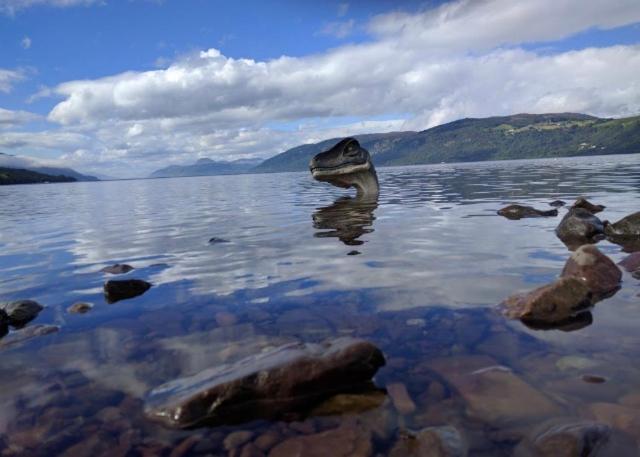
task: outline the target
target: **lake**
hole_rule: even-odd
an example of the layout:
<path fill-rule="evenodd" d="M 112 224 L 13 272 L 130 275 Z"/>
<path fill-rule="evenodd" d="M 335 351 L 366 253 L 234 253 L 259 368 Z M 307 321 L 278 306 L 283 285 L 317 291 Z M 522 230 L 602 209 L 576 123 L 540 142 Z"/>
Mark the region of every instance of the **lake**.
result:
<path fill-rule="evenodd" d="M 17 330 L 0 339 L 0 455 L 244 455 L 280 455 L 283 442 L 328 443 L 337 455 L 389 455 L 407 430 L 449 425 L 458 429 L 471 456 L 511 455 L 538 425 L 560 418 L 601 421 L 612 426 L 606 455 L 637 455 L 640 426 L 640 280 L 625 272 L 622 287 L 614 296 L 597 304 L 586 321 L 574 328 L 535 330 L 501 316 L 497 305 L 511 294 L 544 285 L 557 277 L 571 252 L 553 233 L 566 208 L 557 217 L 511 220 L 496 215 L 496 209 L 515 202 L 546 210 L 555 198 L 571 202 L 580 195 L 607 207 L 598 217 L 614 221 L 640 209 L 640 155 L 380 168 L 381 197 L 377 204 L 360 205 L 343 198 L 350 193 L 312 180 L 309 173 L 291 173 L 0 187 L 0 301 L 34 299 L 46 307 L 27 327 L 43 324 L 60 326 L 60 331 L 2 347 Z M 393 402 L 388 394 L 317 411 L 292 421 L 251 420 L 241 424 L 180 431 L 170 430 L 143 417 L 144 395 L 158 385 L 292 341 L 316 342 L 339 336 L 361 337 L 378 345 L 388 361 L 375 377 L 375 385 L 394 393 Z M 101 290 L 106 279 L 138 278 L 154 284 L 145 294 L 108 305 Z M 629 254 L 619 246 L 602 240 L 597 247 L 617 263 Z M 117 263 L 127 263 L 136 268 L 122 277 L 100 272 L 103 267 Z M 69 314 L 67 308 L 78 301 L 95 305 L 87 314 Z M 480 387 L 467 379 L 470 374 L 483 374 Z M 355 434 L 340 433 L 347 425 Z"/>

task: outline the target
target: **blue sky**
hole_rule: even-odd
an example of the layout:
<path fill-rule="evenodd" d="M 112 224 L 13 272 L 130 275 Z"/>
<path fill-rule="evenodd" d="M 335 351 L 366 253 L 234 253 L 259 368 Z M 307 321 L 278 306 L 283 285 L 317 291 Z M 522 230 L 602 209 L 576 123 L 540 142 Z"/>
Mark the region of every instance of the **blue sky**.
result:
<path fill-rule="evenodd" d="M 418 130 L 462 117 L 529 112 L 578 111 L 603 116 L 640 115 L 640 3 L 636 0 L 541 0 L 529 3 L 515 0 L 437 1 L 242 1 L 232 2 L 193 0 L 0 0 L 0 152 L 70 165 L 82 170 L 122 176 L 142 175 L 170 163 L 190 163 L 202 157 L 224 160 L 270 156 L 297 144 L 348 134 L 396 130 Z"/>

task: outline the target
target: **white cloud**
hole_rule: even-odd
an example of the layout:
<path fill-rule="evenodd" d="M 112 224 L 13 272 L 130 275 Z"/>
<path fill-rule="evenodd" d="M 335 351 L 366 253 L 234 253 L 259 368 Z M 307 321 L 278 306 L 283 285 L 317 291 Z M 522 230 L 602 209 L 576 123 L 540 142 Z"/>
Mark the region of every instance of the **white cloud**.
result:
<path fill-rule="evenodd" d="M 23 48 L 24 49 L 28 49 L 31 47 L 32 43 L 32 41 L 30 37 L 26 36 L 21 40 L 21 45 Z"/>
<path fill-rule="evenodd" d="M 344 21 L 336 21 L 327 23 L 321 30 L 320 33 L 324 35 L 328 35 L 333 36 L 337 38 L 344 38 L 351 34 L 353 30 L 355 23 L 356 22 L 352 19 Z"/>
<path fill-rule="evenodd" d="M 0 13 L 9 15 L 13 15 L 22 10 L 37 6 L 49 6 L 61 8 L 86 5 L 103 3 L 103 0 L 0 0 Z"/>
<path fill-rule="evenodd" d="M 0 68 L 0 92 L 9 93 L 15 83 L 20 81 L 24 79 L 24 73 L 20 70 L 12 70 Z"/>
<path fill-rule="evenodd" d="M 40 118 L 40 116 L 33 113 L 28 112 L 24 111 L 16 111 L 0 108 L 0 129 L 4 128 L 13 127 L 32 121 L 36 120 Z"/>
<path fill-rule="evenodd" d="M 376 39 L 368 43 L 344 46 L 314 55 L 259 61 L 226 57 L 215 48 L 179 59 L 161 69 L 141 72 L 132 71 L 94 80 L 69 81 L 50 90 L 64 99 L 49 113 L 48 119 L 63 126 L 59 132 L 81 136 L 60 148 L 73 163 L 83 166 L 98 164 L 108 174 L 136 173 L 141 175 L 168 163 L 189 163 L 200 157 L 227 159 L 272 155 L 297 144 L 348 134 L 407 129 L 418 130 L 462 117 L 534 112 L 576 111 L 605 116 L 631 115 L 640 113 L 640 46 L 614 46 L 548 54 L 525 50 L 516 46 L 523 42 L 555 40 L 593 27 L 610 28 L 640 21 L 637 0 L 619 0 L 607 2 L 572 0 L 541 0 L 536 2 L 488 1 L 459 1 L 416 14 L 393 13 L 375 17 L 368 27 Z M 43 139 L 26 133 L 4 146 L 26 151 Z M 393 121 L 338 122 L 340 118 L 372 119 L 378 116 L 393 117 Z M 320 119 L 332 119 L 334 127 L 326 128 Z"/>

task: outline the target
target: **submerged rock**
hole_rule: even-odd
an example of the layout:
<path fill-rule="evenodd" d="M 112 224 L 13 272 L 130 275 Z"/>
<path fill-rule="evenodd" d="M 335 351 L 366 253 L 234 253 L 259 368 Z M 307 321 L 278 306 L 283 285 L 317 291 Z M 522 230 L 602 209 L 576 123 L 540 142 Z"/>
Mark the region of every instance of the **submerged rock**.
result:
<path fill-rule="evenodd" d="M 371 343 L 353 338 L 339 338 L 322 344 L 304 343 L 291 343 L 261 354 L 249 357 L 231 365 L 224 365 L 206 370 L 193 376 L 173 381 L 154 389 L 148 394 L 145 405 L 145 413 L 149 418 L 157 420 L 170 427 L 185 428 L 203 424 L 223 424 L 240 423 L 261 418 L 277 418 L 314 405 L 331 395 L 367 383 L 385 362 L 382 352 Z"/>
<path fill-rule="evenodd" d="M 600 236 L 604 234 L 604 223 L 590 212 L 581 208 L 571 208 L 563 218 L 555 231 L 558 237 L 566 244 L 570 246 L 578 247 L 583 244 L 590 243 L 596 241 L 596 237 Z"/>
<path fill-rule="evenodd" d="M 517 447 L 514 456 L 520 457 L 595 457 L 607 443 L 611 435 L 611 429 L 608 425 L 596 422 L 589 421 L 551 420 L 539 427 Z"/>
<path fill-rule="evenodd" d="M 79 302 L 74 304 L 67 308 L 67 312 L 77 314 L 84 314 L 91 310 L 92 309 L 94 305 L 90 303 L 83 302 Z"/>
<path fill-rule="evenodd" d="M 230 241 L 228 240 L 216 237 L 213 237 L 209 239 L 208 243 L 210 244 L 214 244 L 229 243 Z"/>
<path fill-rule="evenodd" d="M 593 214 L 603 211 L 606 207 L 602 205 L 597 205 L 590 202 L 583 197 L 579 197 L 572 206 L 572 208 L 580 208 L 588 211 Z"/>
<path fill-rule="evenodd" d="M 21 326 L 26 324 L 37 317 L 40 312 L 44 307 L 37 302 L 32 300 L 18 300 L 11 302 L 0 304 L 0 309 L 4 314 L 8 323 L 14 326 Z M 2 316 L 0 316 L 0 321 L 2 320 Z"/>
<path fill-rule="evenodd" d="M 11 333 L 1 340 L 0 341 L 0 349 L 13 347 L 33 338 L 50 334 L 59 331 L 60 327 L 52 325 L 33 325 Z"/>
<path fill-rule="evenodd" d="M 111 274 L 122 274 L 127 273 L 133 270 L 135 268 L 127 264 L 113 264 L 115 265 L 107 266 L 99 271 Z"/>
<path fill-rule="evenodd" d="M 568 320 L 577 314 L 589 308 L 592 304 L 593 294 L 584 282 L 574 277 L 563 277 L 550 284 L 540 287 L 529 292 L 515 294 L 503 301 L 504 313 L 507 317 L 535 323 L 548 323 L 557 324 Z"/>
<path fill-rule="evenodd" d="M 512 204 L 501 209 L 496 213 L 509 219 L 516 220 L 523 218 L 538 217 L 552 217 L 558 215 L 558 209 L 546 210 L 538 210 L 530 206 L 525 206 L 516 204 Z"/>
<path fill-rule="evenodd" d="M 389 453 L 388 457 L 462 457 L 466 456 L 468 452 L 466 443 L 460 433 L 455 427 L 449 426 L 442 426 L 438 427 L 431 427 L 423 429 L 416 433 L 404 431 L 400 432 L 397 441 Z"/>
<path fill-rule="evenodd" d="M 562 200 L 555 200 L 551 202 L 550 201 L 549 205 L 555 207 L 561 207 L 567 204 L 566 203 L 566 202 Z"/>
<path fill-rule="evenodd" d="M 416 406 L 409 394 L 406 387 L 403 383 L 394 383 L 386 386 L 388 393 L 391 398 L 393 404 L 396 409 L 399 413 L 403 415 L 407 415 L 412 413 L 416 410 Z"/>
<path fill-rule="evenodd" d="M 369 457 L 372 452 L 371 433 L 355 425 L 343 425 L 343 426 L 316 434 L 295 437 L 288 439 L 277 445 L 269 452 L 268 457 Z"/>
<path fill-rule="evenodd" d="M 640 252 L 634 252 L 618 263 L 626 270 L 631 273 L 640 270 Z"/>
<path fill-rule="evenodd" d="M 609 223 L 605 228 L 605 233 L 607 236 L 620 237 L 640 237 L 640 212 L 635 212 L 614 223 Z"/>
<path fill-rule="evenodd" d="M 622 278 L 622 273 L 615 263 L 600 251 L 594 245 L 583 245 L 574 252 L 567 261 L 561 274 L 561 277 L 575 277 L 582 281 L 594 295 L 598 299 L 606 297 L 614 293 L 619 289 Z"/>
<path fill-rule="evenodd" d="M 151 286 L 151 284 L 142 280 L 133 279 L 129 280 L 110 280 L 104 283 L 104 293 L 108 303 L 114 303 L 118 301 L 135 297 L 144 294 Z"/>

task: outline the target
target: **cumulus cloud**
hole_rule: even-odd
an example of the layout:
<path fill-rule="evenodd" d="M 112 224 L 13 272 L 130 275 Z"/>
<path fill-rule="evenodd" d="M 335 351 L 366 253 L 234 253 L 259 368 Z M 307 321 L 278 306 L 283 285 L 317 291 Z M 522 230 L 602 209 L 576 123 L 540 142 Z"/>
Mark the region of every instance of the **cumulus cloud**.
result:
<path fill-rule="evenodd" d="M 41 5 L 61 8 L 68 7 L 93 4 L 102 3 L 102 0 L 0 0 L 0 13 L 9 15 L 13 15 L 22 10 Z"/>
<path fill-rule="evenodd" d="M 0 68 L 0 92 L 8 93 L 12 88 L 15 83 L 20 81 L 24 79 L 24 72 L 17 70 L 12 70 Z"/>
<path fill-rule="evenodd" d="M 33 113 L 28 112 L 24 111 L 16 111 L 0 108 L 0 129 L 4 128 L 15 127 L 22 124 L 39 119 L 41 117 Z"/>
<path fill-rule="evenodd" d="M 577 111 L 604 116 L 630 115 L 640 113 L 640 46 L 614 46 L 544 54 L 517 46 L 523 43 L 553 41 L 590 28 L 612 28 L 640 21 L 637 0 L 594 1 L 572 0 L 542 0 L 535 2 L 516 2 L 504 0 L 458 1 L 414 14 L 396 12 L 375 17 L 368 26 L 373 39 L 363 44 L 342 46 L 319 54 L 293 58 L 285 56 L 267 61 L 229 58 L 214 48 L 179 59 L 162 68 L 145 72 L 132 71 L 98 79 L 65 82 L 50 90 L 63 98 L 49 113 L 48 120 L 62 125 L 61 131 L 82 136 L 82 140 L 67 146 L 68 159 L 87 165 L 92 160 L 102 164 L 128 163 L 128 169 L 150 171 L 159 164 L 192 162 L 197 157 L 228 159 L 272 155 L 297 144 L 348 134 L 408 129 L 419 130 L 462 117 L 531 112 Z M 369 121 L 378 117 L 392 117 L 393 121 Z M 334 120 L 329 128 L 320 119 Z"/>

